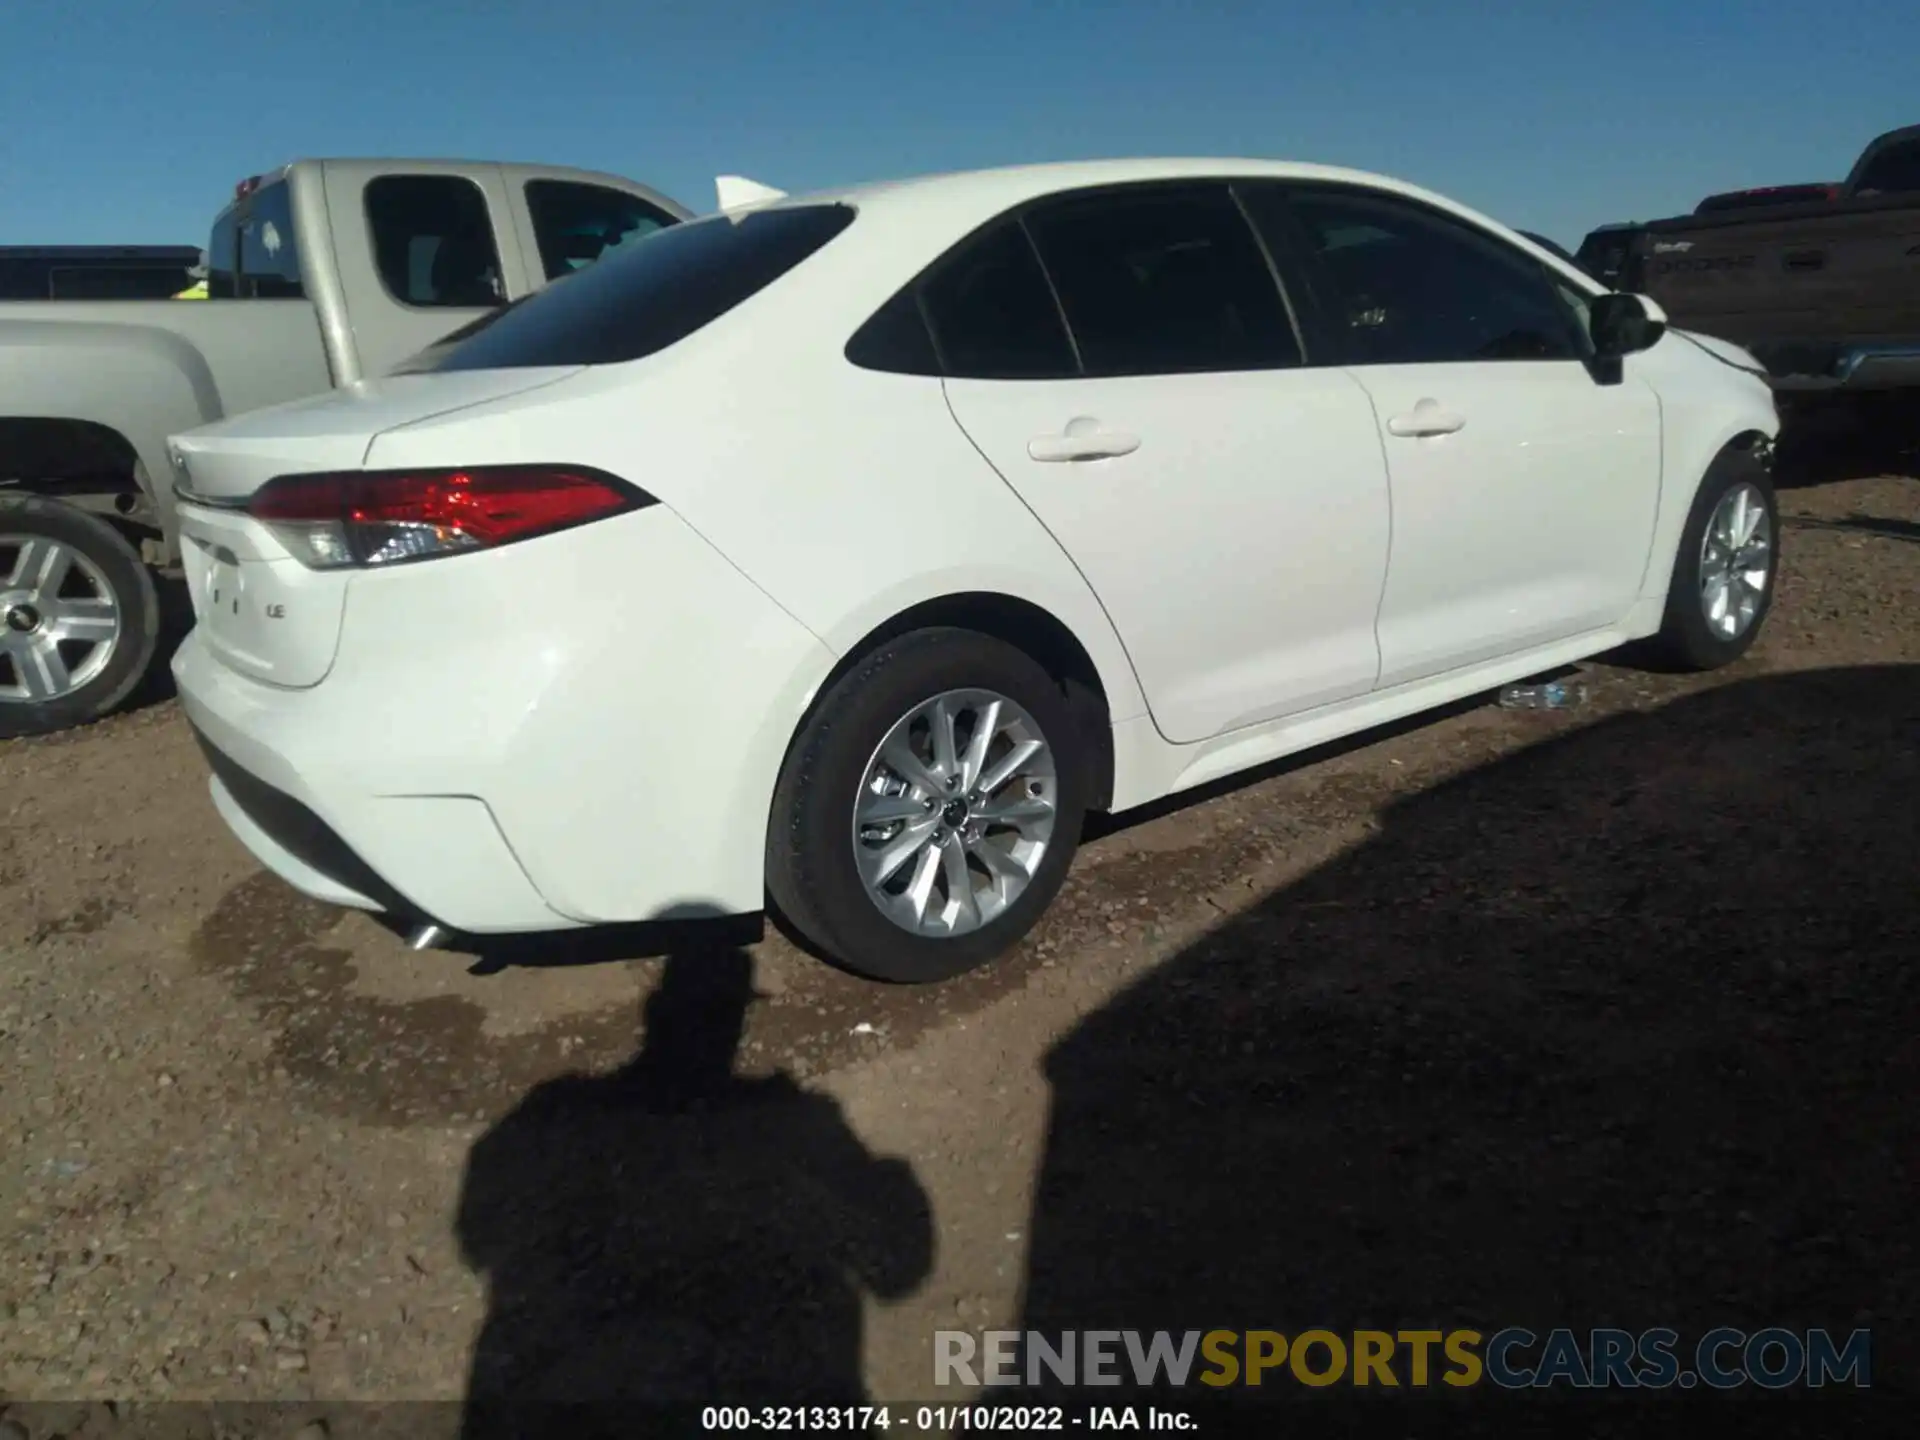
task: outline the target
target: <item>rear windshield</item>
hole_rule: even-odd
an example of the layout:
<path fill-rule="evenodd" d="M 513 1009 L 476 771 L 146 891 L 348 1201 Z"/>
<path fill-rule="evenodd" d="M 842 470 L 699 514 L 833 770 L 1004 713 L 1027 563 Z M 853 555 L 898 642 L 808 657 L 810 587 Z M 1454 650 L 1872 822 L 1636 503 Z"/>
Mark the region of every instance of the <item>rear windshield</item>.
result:
<path fill-rule="evenodd" d="M 784 275 L 847 228 L 855 216 L 851 207 L 832 203 L 755 211 L 737 218 L 718 216 L 665 228 L 551 284 L 471 328 L 467 337 L 445 346 L 421 367 L 432 372 L 609 364 L 634 360 L 663 350 L 737 306 Z"/>
<path fill-rule="evenodd" d="M 209 299 L 299 299 L 304 297 L 302 274 L 296 245 L 290 192 L 285 181 L 275 181 L 234 202 L 216 221 L 207 254 Z"/>

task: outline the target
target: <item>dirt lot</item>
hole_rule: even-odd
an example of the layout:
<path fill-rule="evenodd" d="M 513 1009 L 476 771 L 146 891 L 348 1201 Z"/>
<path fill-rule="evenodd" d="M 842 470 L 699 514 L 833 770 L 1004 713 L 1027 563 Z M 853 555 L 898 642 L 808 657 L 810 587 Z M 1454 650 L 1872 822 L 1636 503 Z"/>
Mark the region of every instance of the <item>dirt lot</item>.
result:
<path fill-rule="evenodd" d="M 257 870 L 215 819 L 187 727 L 166 702 L 66 737 L 0 745 L 0 1400 L 460 1398 L 470 1392 L 645 1398 L 685 1388 L 787 1399 L 817 1391 L 928 1399 L 935 1328 L 1556 1325 L 1872 1325 L 1877 1388 L 1913 1386 L 1920 1164 L 1920 825 L 1920 480 L 1878 477 L 1785 490 L 1785 568 L 1771 628 L 1747 662 L 1703 681 L 1591 666 L 1592 702 L 1574 713 L 1513 713 L 1482 705 L 1118 828 L 1088 846 L 1058 910 L 1017 956 L 990 973 L 930 990 L 883 990 L 837 975 L 773 938 L 740 950 L 729 933 L 629 936 L 592 954 L 559 943 L 493 958 L 411 953 L 371 920 L 312 905 Z"/>

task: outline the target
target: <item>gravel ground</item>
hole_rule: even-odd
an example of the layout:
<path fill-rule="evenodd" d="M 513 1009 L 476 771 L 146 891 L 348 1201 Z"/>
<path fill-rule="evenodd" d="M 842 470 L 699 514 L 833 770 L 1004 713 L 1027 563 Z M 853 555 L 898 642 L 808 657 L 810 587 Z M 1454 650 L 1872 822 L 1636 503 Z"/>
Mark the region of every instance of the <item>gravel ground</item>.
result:
<path fill-rule="evenodd" d="M 329 1402 L 675 1393 L 930 1395 L 935 1328 L 1498 1325 L 1871 1325 L 1878 1390 L 1914 1385 L 1920 918 L 1920 480 L 1883 476 L 1783 490 L 1786 562 L 1771 627 L 1746 662 L 1704 680 L 1589 666 L 1590 703 L 1571 713 L 1468 708 L 1113 827 L 1088 846 L 1054 915 L 1007 963 L 934 990 L 879 989 L 837 974 L 773 938 L 708 931 L 621 935 L 590 950 L 557 941 L 487 958 L 411 953 L 376 923 L 309 903 L 255 868 L 214 817 L 187 726 L 165 701 L 78 733 L 0 745 L 0 1236 L 0 1436 L 115 1433 L 126 1420 L 85 1401 L 284 1401 L 267 1433 L 294 1433 Z"/>

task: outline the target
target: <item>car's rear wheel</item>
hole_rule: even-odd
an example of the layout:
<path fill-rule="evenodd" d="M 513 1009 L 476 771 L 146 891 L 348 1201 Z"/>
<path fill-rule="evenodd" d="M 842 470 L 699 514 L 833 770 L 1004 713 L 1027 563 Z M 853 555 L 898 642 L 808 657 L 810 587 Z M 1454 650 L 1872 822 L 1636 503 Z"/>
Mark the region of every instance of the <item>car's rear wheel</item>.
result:
<path fill-rule="evenodd" d="M 159 605 L 152 577 L 132 547 L 109 525 L 95 516 L 55 502 L 31 496 L 0 498 L 0 739 L 50 732 L 99 719 L 121 704 L 145 675 L 158 644 Z"/>
<path fill-rule="evenodd" d="M 1738 659 L 1754 644 L 1770 610 L 1778 564 L 1778 513 L 1771 477 L 1757 454 L 1730 448 L 1715 460 L 1699 488 L 1682 533 L 1673 571 L 1663 625 L 1656 640 L 1657 656 L 1675 667 L 1697 671 L 1712 670 Z"/>
<path fill-rule="evenodd" d="M 826 692 L 790 751 L 775 796 L 769 831 L 766 884 L 777 908 L 804 937 L 845 967 L 872 978 L 913 984 L 948 978 L 997 958 L 1029 931 L 1057 893 L 1076 847 L 1087 801 L 1089 767 L 1063 689 L 1041 666 L 1013 646 L 976 632 L 946 628 L 918 631 L 888 642 L 864 657 Z"/>

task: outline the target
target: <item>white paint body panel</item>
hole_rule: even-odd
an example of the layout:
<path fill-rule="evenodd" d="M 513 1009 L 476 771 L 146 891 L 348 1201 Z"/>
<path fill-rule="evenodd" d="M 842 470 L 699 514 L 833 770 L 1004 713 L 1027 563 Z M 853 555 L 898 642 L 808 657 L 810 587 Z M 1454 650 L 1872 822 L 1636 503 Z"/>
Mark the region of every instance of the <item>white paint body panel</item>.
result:
<path fill-rule="evenodd" d="M 1370 691 L 1380 668 L 1374 623 L 1386 570 L 1390 522 L 1387 478 L 1366 393 L 1342 370 L 1306 369 L 1048 382 L 946 380 L 955 419 L 1086 576 L 1126 646 L 1161 733 L 1185 743 Z M 1063 434 L 1070 425 L 1095 425 L 1140 439 L 1138 450 L 1115 457 L 1060 463 L 1030 459 L 1030 441 Z"/>
<path fill-rule="evenodd" d="M 762 901 L 760 850 L 738 844 L 741 824 L 757 835 L 787 742 L 832 654 L 670 513 L 660 507 L 494 552 L 352 577 L 339 651 L 325 683 L 297 692 L 263 684 L 220 662 L 196 627 L 173 663 L 188 718 L 239 766 L 308 807 L 403 896 L 445 923 L 478 933 L 757 909 Z M 311 894 L 311 881 L 239 830 L 260 861 Z M 606 625 L 556 623 L 557 617 L 607 616 Z"/>
<path fill-rule="evenodd" d="M 1603 386 L 1579 362 L 1506 362 L 1367 366 L 1350 371 L 1375 401 L 1392 487 L 1394 542 L 1378 620 L 1382 688 L 1615 625 L 1638 596 L 1659 510 L 1661 461 L 1659 401 L 1636 377 Z M 1405 437 L 1388 432 L 1388 421 L 1414 413 L 1425 401 L 1466 421 L 1457 433 Z"/>
<path fill-rule="evenodd" d="M 401 894 L 449 926 L 482 933 L 759 908 L 770 797 L 788 744 L 833 668 L 878 627 L 924 602 L 984 592 L 1042 607 L 1078 639 L 1098 671 L 1114 729 L 1114 807 L 1121 810 L 1615 645 L 1656 628 L 1685 512 L 1712 458 L 1737 435 L 1778 430 L 1766 386 L 1675 336 L 1628 362 L 1626 384 L 1591 395 L 1568 377 L 1419 376 L 1327 368 L 1238 376 L 997 386 L 861 370 L 841 353 L 855 328 L 930 260 L 1006 207 L 1065 188 L 1183 175 L 1331 179 L 1428 200 L 1530 252 L 1589 294 L 1594 283 L 1484 217 L 1396 181 L 1307 165 L 1200 160 L 1100 162 L 935 178 L 768 205 L 843 197 L 861 212 L 852 227 L 786 278 L 654 357 L 487 389 L 476 375 L 414 376 L 375 405 L 343 395 L 194 432 L 195 466 L 288 446 L 351 453 L 367 468 L 556 462 L 597 467 L 646 487 L 660 505 L 519 545 L 345 578 L 337 650 L 322 681 L 294 690 L 232 664 L 197 630 L 174 662 L 187 713 L 238 765 L 312 809 Z M 1116 461 L 1044 465 L 1024 460 L 1027 440 L 1090 415 L 1142 436 L 1140 449 Z M 1468 413 L 1468 427 L 1439 444 L 1383 436 L 1378 421 L 1429 392 Z M 312 892 L 322 883 L 235 825 L 263 862 Z"/>

